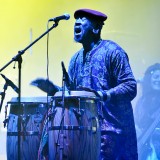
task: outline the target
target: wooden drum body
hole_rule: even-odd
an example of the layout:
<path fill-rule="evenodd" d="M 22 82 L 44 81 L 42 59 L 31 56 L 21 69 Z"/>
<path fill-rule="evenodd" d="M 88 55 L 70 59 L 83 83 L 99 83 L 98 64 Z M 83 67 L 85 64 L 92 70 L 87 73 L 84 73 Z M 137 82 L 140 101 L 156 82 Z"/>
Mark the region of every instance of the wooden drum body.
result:
<path fill-rule="evenodd" d="M 96 104 L 97 98 L 93 93 L 89 92 L 76 91 L 72 91 L 69 96 L 65 94 L 64 104 L 63 106 L 62 99 L 62 92 L 56 93 L 53 99 L 52 117 L 48 123 L 49 127 L 49 160 L 61 160 L 59 159 L 68 160 L 96 160 L 99 158 L 100 150 L 100 129 L 99 125 L 97 108 Z"/>
<path fill-rule="evenodd" d="M 7 127 L 7 160 L 17 160 L 18 158 L 18 153 L 20 153 L 20 159 L 23 160 L 37 160 L 38 151 L 43 124 L 42 122 L 47 111 L 47 102 L 46 97 L 23 97 L 21 101 L 21 106 L 18 105 L 17 98 L 12 98 L 11 102 L 7 103 L 10 104 L 10 110 L 9 119 Z M 18 143 L 18 136 L 20 136 L 20 143 Z M 20 151 L 18 151 L 18 144 L 20 144 Z M 18 128 L 18 124 L 20 124 L 20 131 Z M 18 123 L 18 120 L 20 120 L 20 123 Z"/>

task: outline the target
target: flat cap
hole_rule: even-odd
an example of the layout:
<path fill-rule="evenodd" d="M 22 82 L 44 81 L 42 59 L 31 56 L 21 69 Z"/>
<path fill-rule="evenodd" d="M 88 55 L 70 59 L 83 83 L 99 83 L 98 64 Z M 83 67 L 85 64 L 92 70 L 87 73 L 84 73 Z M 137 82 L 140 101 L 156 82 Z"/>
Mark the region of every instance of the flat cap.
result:
<path fill-rule="evenodd" d="M 107 19 L 107 15 L 106 15 L 103 13 L 95 10 L 83 8 L 84 9 L 79 9 L 75 11 L 74 16 L 75 19 L 80 16 L 87 16 L 93 19 L 98 20 L 103 22 L 104 21 Z"/>

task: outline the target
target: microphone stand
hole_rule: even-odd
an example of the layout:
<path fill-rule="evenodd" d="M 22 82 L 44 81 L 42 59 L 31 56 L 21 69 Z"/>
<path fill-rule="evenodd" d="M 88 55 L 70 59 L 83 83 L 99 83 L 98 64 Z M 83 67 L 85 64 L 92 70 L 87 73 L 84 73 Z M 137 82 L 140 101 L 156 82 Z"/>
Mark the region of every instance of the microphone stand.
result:
<path fill-rule="evenodd" d="M 31 43 L 25 48 L 22 50 L 17 52 L 19 53 L 11 59 L 7 64 L 0 69 L 0 73 L 2 71 L 14 61 L 17 61 L 18 63 L 18 70 L 19 68 L 18 77 L 18 84 L 19 88 L 18 101 L 18 106 L 21 107 L 21 72 L 22 60 L 22 56 L 25 52 L 28 49 L 33 45 L 39 40 L 47 34 L 54 28 L 58 26 L 58 22 L 60 21 L 56 21 L 51 28 L 50 28 Z M 19 115 L 18 117 L 18 126 L 17 124 L 18 130 L 17 128 L 18 132 L 18 160 L 21 160 L 20 144 L 21 136 L 20 138 L 21 134 L 21 119 Z"/>
<path fill-rule="evenodd" d="M 63 156 L 64 146 L 64 136 L 65 138 L 64 133 L 64 124 L 65 110 L 65 91 L 66 77 L 64 72 L 63 71 L 62 84 L 62 120 L 61 125 L 60 129 L 61 127 L 60 136 L 60 160 L 63 160 Z"/>

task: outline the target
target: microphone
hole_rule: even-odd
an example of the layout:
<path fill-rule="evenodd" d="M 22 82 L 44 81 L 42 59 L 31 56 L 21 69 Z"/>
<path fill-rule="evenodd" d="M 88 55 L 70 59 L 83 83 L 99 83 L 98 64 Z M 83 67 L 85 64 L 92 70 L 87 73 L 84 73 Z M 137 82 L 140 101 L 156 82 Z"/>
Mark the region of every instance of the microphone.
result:
<path fill-rule="evenodd" d="M 52 21 L 57 22 L 61 20 L 67 20 L 71 17 L 70 16 L 68 13 L 64 13 L 66 14 L 53 18 L 52 18 L 47 21 Z"/>
<path fill-rule="evenodd" d="M 62 67 L 63 75 L 65 79 L 66 85 L 69 89 L 70 87 L 70 79 L 65 67 L 63 61 L 61 63 Z"/>
<path fill-rule="evenodd" d="M 1 75 L 5 80 L 8 85 L 12 87 L 13 90 L 17 93 L 19 93 L 19 88 L 10 80 L 2 74 Z"/>
<path fill-rule="evenodd" d="M 3 95 L 4 93 L 5 92 L 0 92 L 0 95 Z"/>

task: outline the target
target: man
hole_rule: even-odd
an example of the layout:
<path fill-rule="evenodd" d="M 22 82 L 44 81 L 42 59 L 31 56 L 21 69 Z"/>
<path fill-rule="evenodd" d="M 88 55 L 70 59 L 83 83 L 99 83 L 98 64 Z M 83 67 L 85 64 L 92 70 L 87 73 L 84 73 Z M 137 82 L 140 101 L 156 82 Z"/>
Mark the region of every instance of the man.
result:
<path fill-rule="evenodd" d="M 131 100 L 136 96 L 136 82 L 132 73 L 129 62 L 127 54 L 125 52 L 120 46 L 113 42 L 108 40 L 101 40 L 101 30 L 103 26 L 104 22 L 107 18 L 107 16 L 101 12 L 89 9 L 80 9 L 74 12 L 74 16 L 76 20 L 74 28 L 74 40 L 82 44 L 83 48 L 76 53 L 72 58 L 70 62 L 68 73 L 70 78 L 72 82 L 72 90 L 83 90 L 92 91 L 101 97 L 104 103 L 102 110 L 102 119 L 101 132 L 102 136 L 101 151 L 101 159 L 115 160 L 119 159 L 132 160 L 137 160 L 137 146 L 135 128 L 132 108 L 131 104 Z"/>
<path fill-rule="evenodd" d="M 77 53 L 73 55 L 70 62 L 68 72 L 70 81 L 66 84 L 69 90 L 82 90 L 91 91 L 101 98 L 103 105 L 102 109 L 99 108 L 100 112 L 101 136 L 101 151 L 99 159 L 104 160 L 138 160 L 137 149 L 137 145 L 135 127 L 134 123 L 133 112 L 131 102 L 136 95 L 137 88 L 136 83 L 129 62 L 128 57 L 124 50 L 120 46 L 113 42 L 109 40 L 101 40 L 101 30 L 107 17 L 106 15 L 98 11 L 89 9 L 80 9 L 74 12 L 74 16 L 76 20 L 74 27 L 74 39 L 76 42 L 81 43 L 83 47 Z M 54 90 L 53 94 L 56 92 Z"/>

